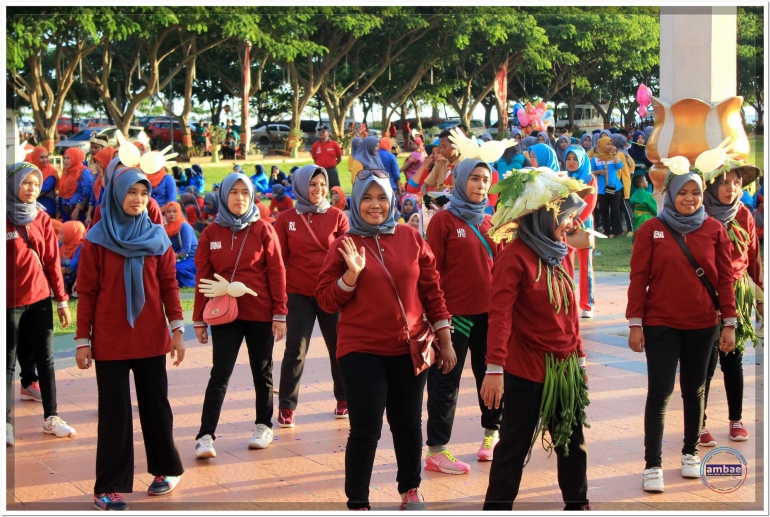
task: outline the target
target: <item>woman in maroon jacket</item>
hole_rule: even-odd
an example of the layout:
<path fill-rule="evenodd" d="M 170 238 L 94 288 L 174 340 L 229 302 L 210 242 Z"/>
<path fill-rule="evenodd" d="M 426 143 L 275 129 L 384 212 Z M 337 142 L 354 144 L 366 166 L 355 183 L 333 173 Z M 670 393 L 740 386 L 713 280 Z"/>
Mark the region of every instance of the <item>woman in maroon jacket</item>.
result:
<path fill-rule="evenodd" d="M 61 437 L 74 436 L 76 431 L 59 418 L 57 410 L 53 346 L 53 320 L 51 294 L 53 289 L 59 319 L 62 327 L 67 328 L 71 321 L 60 263 L 57 237 L 43 205 L 36 202 L 43 182 L 42 174 L 35 165 L 25 162 L 21 162 L 7 166 L 6 223 L 6 255 L 8 260 L 6 282 L 7 295 L 6 302 L 6 421 L 6 441 L 9 446 L 15 445 L 14 431 L 11 422 L 11 408 L 13 399 L 11 387 L 19 344 L 30 347 L 37 367 L 44 414 L 43 432 Z"/>
<path fill-rule="evenodd" d="M 286 346 L 281 367 L 278 422 L 280 427 L 294 427 L 301 378 L 314 325 L 317 318 L 328 351 L 333 382 L 333 392 L 337 403 L 333 414 L 337 419 L 348 418 L 347 405 L 336 359 L 338 312 L 328 313 L 320 308 L 315 297 L 315 290 L 322 265 L 332 242 L 346 233 L 349 228 L 346 215 L 337 208 L 331 207 L 326 198 L 328 181 L 325 169 L 314 165 L 307 165 L 294 172 L 293 187 L 297 202 L 296 207 L 280 213 L 274 225 L 279 240 L 282 257 L 287 267 L 286 274 L 288 305 Z"/>
<path fill-rule="evenodd" d="M 395 219 L 395 196 L 386 171 L 365 169 L 358 174 L 351 196 L 350 229 L 347 235 L 334 241 L 324 263 L 315 296 L 321 308 L 328 312 L 342 312 L 338 326 L 337 358 L 350 414 L 350 428 L 345 457 L 345 489 L 349 509 L 369 509 L 369 487 L 377 445 L 381 433 L 383 413 L 386 409 L 394 444 L 398 467 L 398 490 L 402 499 L 401 510 L 425 509 L 423 499 L 419 491 L 422 449 L 421 410 L 427 370 L 415 376 L 406 333 L 407 327 L 415 337 L 425 328 L 424 316 L 433 324 L 441 345 L 439 361 L 444 373 L 451 371 L 457 361 L 452 346 L 447 312 L 433 254 L 419 233 L 408 225 L 398 225 Z"/>
<path fill-rule="evenodd" d="M 174 490 L 184 470 L 173 437 L 173 416 L 168 399 L 166 354 L 170 352 L 176 366 L 184 359 L 183 317 L 176 279 L 175 258 L 171 243 L 162 226 L 152 223 L 147 212 L 151 186 L 145 175 L 135 167 L 118 171 L 107 184 L 101 205 L 103 218 L 87 232 L 81 253 L 78 280 L 79 301 L 76 340 L 78 344 L 76 358 L 79 369 L 88 369 L 95 360 L 98 392 L 98 423 L 94 507 L 103 510 L 125 510 L 127 506 L 120 493 L 133 491 L 134 474 L 133 423 L 129 373 L 133 372 L 148 469 L 155 479 L 148 488 L 149 495 L 162 495 Z M 169 337 L 166 319 L 170 322 L 173 338 Z"/>
<path fill-rule="evenodd" d="M 540 416 L 539 409 L 544 389 L 546 357 L 551 353 L 555 359 L 563 360 L 576 353 L 581 367 L 585 364 L 572 276 L 575 270 L 564 238 L 587 203 L 574 193 L 563 200 L 555 210 L 545 205 L 520 218 L 515 239 L 507 245 L 496 259 L 493 271 L 486 364 L 487 368 L 480 394 L 488 408 L 503 407 L 500 440 L 495 449 L 484 506 L 484 510 L 510 511 L 517 496 L 525 463 Z M 556 447 L 558 478 L 566 510 L 588 510 L 587 487 L 587 450 L 581 421 L 578 417 L 573 425 L 567 455 L 563 446 Z M 551 290 L 566 294 L 563 299 L 550 296 Z M 555 430 L 549 427 L 552 437 Z"/>
<path fill-rule="evenodd" d="M 754 218 L 751 213 L 741 202 L 742 188 L 750 184 L 756 179 L 759 169 L 739 162 L 732 162 L 725 172 L 708 183 L 704 195 L 704 205 L 706 213 L 724 225 L 730 239 L 730 252 L 735 289 L 743 289 L 750 288 L 746 282 L 747 274 L 759 288 L 763 290 L 763 278 Z M 743 349 L 750 339 L 757 340 L 752 326 L 750 312 L 752 307 L 743 307 L 745 315 L 739 320 L 737 329 L 741 338 L 736 340 L 736 349 L 728 354 L 719 349 L 719 343 L 715 342 L 709 362 L 704 395 L 704 413 L 700 441 L 701 446 L 714 446 L 718 444 L 706 427 L 706 409 L 710 385 L 718 360 L 724 377 L 724 383 L 729 412 L 729 438 L 733 441 L 748 441 L 748 430 L 742 425 L 743 373 L 742 365 Z M 764 303 L 757 303 L 755 309 L 757 314 L 764 314 Z"/>
<path fill-rule="evenodd" d="M 272 424 L 273 400 L 272 360 L 274 341 L 282 339 L 286 333 L 286 293 L 285 270 L 276 233 L 270 223 L 261 219 L 255 201 L 255 190 L 252 182 L 242 173 L 233 173 L 225 177 L 217 194 L 219 209 L 215 220 L 201 233 L 195 259 L 197 270 L 196 283 L 200 286 L 195 295 L 193 318 L 196 336 L 201 344 L 208 343 L 207 325 L 203 319 L 206 296 L 218 296 L 228 293 L 228 283 L 235 271 L 235 280 L 244 284 L 249 295 L 237 298 L 238 314 L 236 319 L 230 323 L 211 325 L 213 364 L 204 400 L 200 427 L 196 440 L 196 458 L 217 457 L 214 447 L 215 433 L 230 377 L 233 371 L 242 342 L 246 339 L 256 398 L 256 427 L 247 447 L 251 449 L 265 449 L 273 440 Z M 215 276 L 219 277 L 219 282 L 210 282 Z"/>
<path fill-rule="evenodd" d="M 734 349 L 736 320 L 735 299 L 732 283 L 733 273 L 729 252 L 730 242 L 726 231 L 718 221 L 707 216 L 703 206 L 702 177 L 695 171 L 681 175 L 668 174 L 663 208 L 658 216 L 645 222 L 636 233 L 635 244 L 630 263 L 631 268 L 626 316 L 629 321 L 629 347 L 636 352 L 646 352 L 648 372 L 648 392 L 645 410 L 645 468 L 643 472 L 643 490 L 662 493 L 664 486 L 661 466 L 662 444 L 665 416 L 673 390 L 678 364 L 684 411 L 684 441 L 681 460 L 683 478 L 700 478 L 699 438 L 703 416 L 703 399 L 708 363 L 719 328 L 720 311 L 724 323 L 719 348 L 726 353 Z M 707 289 L 671 232 L 679 234 L 707 279 L 719 294 L 719 313 L 715 307 Z"/>
<path fill-rule="evenodd" d="M 457 366 L 444 376 L 435 365 L 428 372 L 428 408 L 426 470 L 462 475 L 470 471 L 470 466 L 456 459 L 447 449 L 452 430 L 461 378 L 466 356 L 470 350 L 472 368 L 476 382 L 476 391 L 480 390 L 486 368 L 488 315 L 493 261 L 502 249 L 502 245 L 494 242 L 487 234 L 492 225 L 491 216 L 485 214 L 491 179 L 491 167 L 481 159 L 466 159 L 455 168 L 455 185 L 448 209 L 435 214 L 428 229 L 427 241 L 436 258 L 437 268 L 440 275 L 440 283 L 453 324 L 452 342 L 457 358 Z M 494 448 L 498 440 L 501 417 L 501 408 L 487 408 L 479 396 L 479 404 L 484 435 L 477 456 L 480 461 L 491 461 Z"/>

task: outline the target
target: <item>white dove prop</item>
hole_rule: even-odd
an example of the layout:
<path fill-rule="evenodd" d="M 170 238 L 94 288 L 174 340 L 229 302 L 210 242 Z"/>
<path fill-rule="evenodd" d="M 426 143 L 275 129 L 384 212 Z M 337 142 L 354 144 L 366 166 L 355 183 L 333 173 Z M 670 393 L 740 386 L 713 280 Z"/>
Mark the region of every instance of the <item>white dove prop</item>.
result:
<path fill-rule="evenodd" d="M 516 145 L 516 141 L 512 139 L 505 139 L 501 141 L 492 140 L 487 142 L 479 142 L 473 135 L 472 139 L 468 139 L 459 129 L 453 128 L 450 132 L 449 140 L 453 142 L 452 146 L 457 149 L 464 158 L 479 159 L 489 163 L 495 162 L 502 156 L 506 149 Z"/>
<path fill-rule="evenodd" d="M 226 294 L 236 298 L 249 294 L 255 297 L 259 295 L 241 282 L 230 282 L 215 272 L 214 277 L 218 280 L 201 279 L 201 284 L 197 285 L 199 290 L 205 297 L 212 298 L 222 296 Z"/>
<path fill-rule="evenodd" d="M 11 165 L 17 163 L 26 161 L 27 154 L 32 152 L 32 149 L 25 149 L 23 144 L 19 144 L 18 146 L 11 146 L 6 148 L 7 154 L 6 153 L 7 161 L 6 166 Z"/>

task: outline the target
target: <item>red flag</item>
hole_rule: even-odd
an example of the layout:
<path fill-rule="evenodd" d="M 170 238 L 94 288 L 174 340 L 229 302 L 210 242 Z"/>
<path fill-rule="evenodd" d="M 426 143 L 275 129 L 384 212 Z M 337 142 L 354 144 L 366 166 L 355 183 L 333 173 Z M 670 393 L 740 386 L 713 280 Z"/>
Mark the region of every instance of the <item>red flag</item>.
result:
<path fill-rule="evenodd" d="M 495 81 L 494 88 L 495 95 L 498 100 L 498 104 L 501 117 L 502 117 L 503 127 L 507 127 L 508 123 L 507 118 L 507 109 L 506 105 L 507 93 L 507 58 L 503 63 L 502 67 Z"/>

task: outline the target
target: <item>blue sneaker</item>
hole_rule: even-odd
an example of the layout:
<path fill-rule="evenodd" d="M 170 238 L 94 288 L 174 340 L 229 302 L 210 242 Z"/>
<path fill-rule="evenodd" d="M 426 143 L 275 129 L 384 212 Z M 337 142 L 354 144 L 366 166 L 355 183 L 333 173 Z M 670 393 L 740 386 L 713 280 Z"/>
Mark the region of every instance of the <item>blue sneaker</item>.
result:
<path fill-rule="evenodd" d="M 128 504 L 124 502 L 122 495 L 115 493 L 100 493 L 98 494 L 94 494 L 94 507 L 99 510 L 108 511 L 121 511 L 128 510 Z"/>
<path fill-rule="evenodd" d="M 163 495 L 169 493 L 176 487 L 182 476 L 157 476 L 149 487 L 148 490 L 148 495 Z"/>

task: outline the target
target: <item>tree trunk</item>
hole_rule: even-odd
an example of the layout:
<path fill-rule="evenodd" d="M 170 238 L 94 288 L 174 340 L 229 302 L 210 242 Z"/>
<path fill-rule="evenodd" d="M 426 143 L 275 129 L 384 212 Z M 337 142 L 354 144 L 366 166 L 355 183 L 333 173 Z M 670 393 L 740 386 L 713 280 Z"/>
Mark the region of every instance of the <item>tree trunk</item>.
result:
<path fill-rule="evenodd" d="M 243 67 L 242 110 L 241 130 L 240 134 L 241 138 L 241 145 L 243 149 L 244 158 L 248 152 L 251 133 L 249 125 L 249 100 L 251 85 L 251 75 L 250 68 L 251 48 L 252 46 L 250 41 L 246 41 L 244 53 Z"/>
<path fill-rule="evenodd" d="M 182 113 L 175 117 L 181 125 L 182 139 L 181 145 L 184 147 L 192 147 L 193 143 L 190 128 L 188 122 L 189 117 L 192 107 L 192 87 L 194 78 L 195 58 L 186 67 L 184 90 L 184 103 Z M 188 52 L 194 52 L 195 48 L 195 39 L 194 37 L 188 49 Z"/>
<path fill-rule="evenodd" d="M 293 95 L 292 96 L 292 114 L 290 124 L 290 130 L 300 130 L 301 114 L 309 101 L 309 99 L 306 100 L 304 104 L 301 104 L 299 80 L 298 82 L 297 74 L 292 65 L 287 70 L 292 88 Z"/>
<path fill-rule="evenodd" d="M 422 121 L 419 110 L 419 107 L 417 101 L 412 98 L 411 100 L 414 108 L 417 125 L 417 129 L 420 134 L 423 134 L 423 130 Z"/>
<path fill-rule="evenodd" d="M 382 132 L 383 136 L 388 136 L 387 134 L 389 129 L 390 117 L 393 111 L 389 109 L 390 105 L 382 104 L 382 113 L 381 124 Z"/>
<path fill-rule="evenodd" d="M 484 123 L 486 127 L 490 127 L 491 125 L 491 113 L 494 106 L 494 104 L 492 103 L 487 103 L 483 101 L 482 100 L 482 104 L 484 108 L 485 112 L 484 119 Z M 500 118 L 497 119 L 500 120 Z M 499 109 L 498 112 L 499 114 Z"/>
<path fill-rule="evenodd" d="M 440 118 L 440 114 L 439 107 L 437 103 L 433 103 L 432 106 L 432 115 L 431 115 L 433 119 L 437 119 Z"/>

